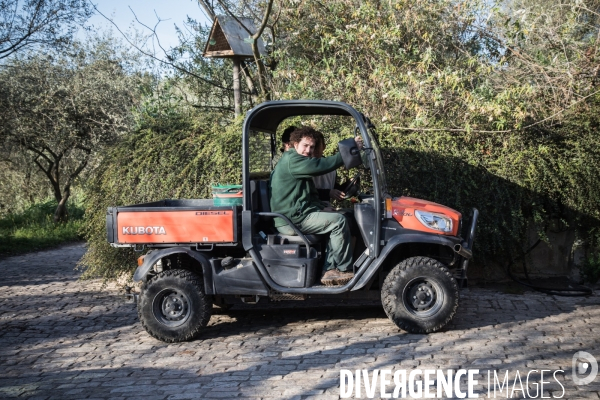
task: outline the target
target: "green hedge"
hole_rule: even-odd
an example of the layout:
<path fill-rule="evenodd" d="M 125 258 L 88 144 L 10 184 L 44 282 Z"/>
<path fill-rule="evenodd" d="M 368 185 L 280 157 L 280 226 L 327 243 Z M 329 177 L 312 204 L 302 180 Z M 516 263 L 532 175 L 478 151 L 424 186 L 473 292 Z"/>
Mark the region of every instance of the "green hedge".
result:
<path fill-rule="evenodd" d="M 397 196 L 406 195 L 434 201 L 459 210 L 467 215 L 474 206 L 481 212 L 475 248 L 475 267 L 482 267 L 490 261 L 503 263 L 519 255 L 530 246 L 528 233 L 533 225 L 543 239 L 548 231 L 571 229 L 590 247 L 597 246 L 600 223 L 599 177 L 600 154 L 596 145 L 596 130 L 576 125 L 565 125 L 546 137 L 534 132 L 519 132 L 512 134 L 478 134 L 435 132 L 399 132 L 390 124 L 379 124 L 378 133 L 385 159 L 390 193 Z M 211 183 L 235 183 L 241 181 L 241 119 L 225 126 L 221 116 L 179 111 L 154 115 L 146 112 L 140 119 L 138 129 L 107 151 L 87 187 L 85 234 L 90 248 L 81 263 L 87 266 L 85 276 L 115 277 L 123 271 L 131 272 L 137 255 L 133 251 L 113 248 L 107 245 L 105 231 L 105 211 L 108 206 L 126 205 L 172 198 L 210 198 Z"/>
<path fill-rule="evenodd" d="M 597 135 L 595 130 L 566 127 L 544 139 L 528 133 L 472 135 L 431 132 L 425 134 L 416 132 L 400 133 L 383 129 L 382 140 L 385 144 L 386 165 L 391 192 L 435 201 L 459 210 L 467 215 L 472 207 L 479 208 L 480 216 L 475 247 L 476 263 L 483 264 L 491 261 L 504 263 L 518 256 L 532 245 L 528 238 L 528 232 L 532 229 L 537 230 L 539 237 L 545 239 L 548 231 L 574 230 L 587 247 L 598 247 L 600 222 L 600 187 L 599 183 L 600 153 L 595 142 Z"/>
<path fill-rule="evenodd" d="M 80 263 L 85 269 L 84 278 L 98 276 L 109 279 L 117 277 L 123 272 L 132 272 L 137 255 L 133 250 L 112 248 L 107 243 L 105 229 L 105 215 L 107 207 L 128 205 L 165 199 L 210 198 L 210 185 L 216 182 L 241 182 L 241 120 L 230 122 L 220 115 L 201 113 L 163 100 L 149 103 L 138 117 L 137 129 L 104 152 L 101 162 L 92 175 L 93 179 L 86 185 L 86 217 L 82 231 L 90 248 Z"/>

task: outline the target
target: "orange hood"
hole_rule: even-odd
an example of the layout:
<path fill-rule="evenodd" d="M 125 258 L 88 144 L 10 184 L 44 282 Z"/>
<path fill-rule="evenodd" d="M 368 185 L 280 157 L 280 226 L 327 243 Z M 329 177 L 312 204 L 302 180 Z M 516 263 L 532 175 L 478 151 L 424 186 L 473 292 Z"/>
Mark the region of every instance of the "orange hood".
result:
<path fill-rule="evenodd" d="M 448 207 L 430 201 L 402 196 L 404 197 L 394 198 L 391 203 L 392 207 L 392 217 L 403 227 L 407 229 L 411 229 L 425 232 L 453 236 L 458 236 L 459 225 L 462 216 L 461 213 Z M 415 215 L 415 210 L 421 210 L 444 215 L 452 220 L 452 232 L 442 232 L 438 230 L 431 229 L 422 224 Z"/>

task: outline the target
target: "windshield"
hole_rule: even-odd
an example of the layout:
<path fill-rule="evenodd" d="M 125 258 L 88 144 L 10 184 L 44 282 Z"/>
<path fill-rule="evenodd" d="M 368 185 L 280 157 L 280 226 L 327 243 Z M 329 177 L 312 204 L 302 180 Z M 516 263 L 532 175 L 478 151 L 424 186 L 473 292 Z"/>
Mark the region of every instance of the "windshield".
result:
<path fill-rule="evenodd" d="M 384 169 L 383 160 L 379 146 L 376 136 L 375 127 L 368 121 L 369 126 L 368 131 L 369 140 L 371 144 L 371 150 L 369 150 L 375 159 L 376 169 L 375 174 L 376 172 L 378 176 L 378 180 L 381 192 L 384 198 L 388 195 L 387 190 L 387 182 Z"/>

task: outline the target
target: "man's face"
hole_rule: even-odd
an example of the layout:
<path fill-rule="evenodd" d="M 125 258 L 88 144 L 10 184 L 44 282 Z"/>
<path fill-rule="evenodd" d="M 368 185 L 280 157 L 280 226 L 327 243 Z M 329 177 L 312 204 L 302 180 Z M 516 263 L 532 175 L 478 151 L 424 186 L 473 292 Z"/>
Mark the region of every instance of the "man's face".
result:
<path fill-rule="evenodd" d="M 315 147 L 315 141 L 311 138 L 307 137 L 303 137 L 300 142 L 296 143 L 294 143 L 294 147 L 297 153 L 303 156 L 307 157 L 311 157 L 313 154 Z"/>
<path fill-rule="evenodd" d="M 316 158 L 320 158 L 323 157 L 324 148 L 323 144 L 320 143 L 315 145 L 315 148 L 312 156 Z"/>

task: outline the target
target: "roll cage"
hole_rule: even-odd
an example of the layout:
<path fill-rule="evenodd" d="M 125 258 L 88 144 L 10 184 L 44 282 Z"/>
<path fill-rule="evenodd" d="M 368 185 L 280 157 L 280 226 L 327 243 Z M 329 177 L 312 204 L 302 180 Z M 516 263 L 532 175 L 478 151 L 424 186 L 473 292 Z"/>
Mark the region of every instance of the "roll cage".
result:
<path fill-rule="evenodd" d="M 370 149 L 374 145 L 368 132 L 371 123 L 365 116 L 346 103 L 333 101 L 313 100 L 285 100 L 283 101 L 272 101 L 263 103 L 248 111 L 242 129 L 242 166 L 243 194 L 242 230 L 251 233 L 253 222 L 250 185 L 250 160 L 249 147 L 251 131 L 257 131 L 275 134 L 280 123 L 286 119 L 295 116 L 328 115 L 351 116 L 356 123 L 356 131 L 362 137 L 365 148 Z M 382 190 L 379 180 L 378 167 L 375 156 L 367 157 L 373 182 L 373 192 L 375 211 L 376 216 L 384 216 L 383 200 L 386 194 Z M 380 244 L 381 218 L 375 218 L 374 235 L 373 241 L 374 245 L 372 257 L 377 258 L 380 252 Z M 251 235 L 244 235 L 244 250 L 252 249 Z"/>

